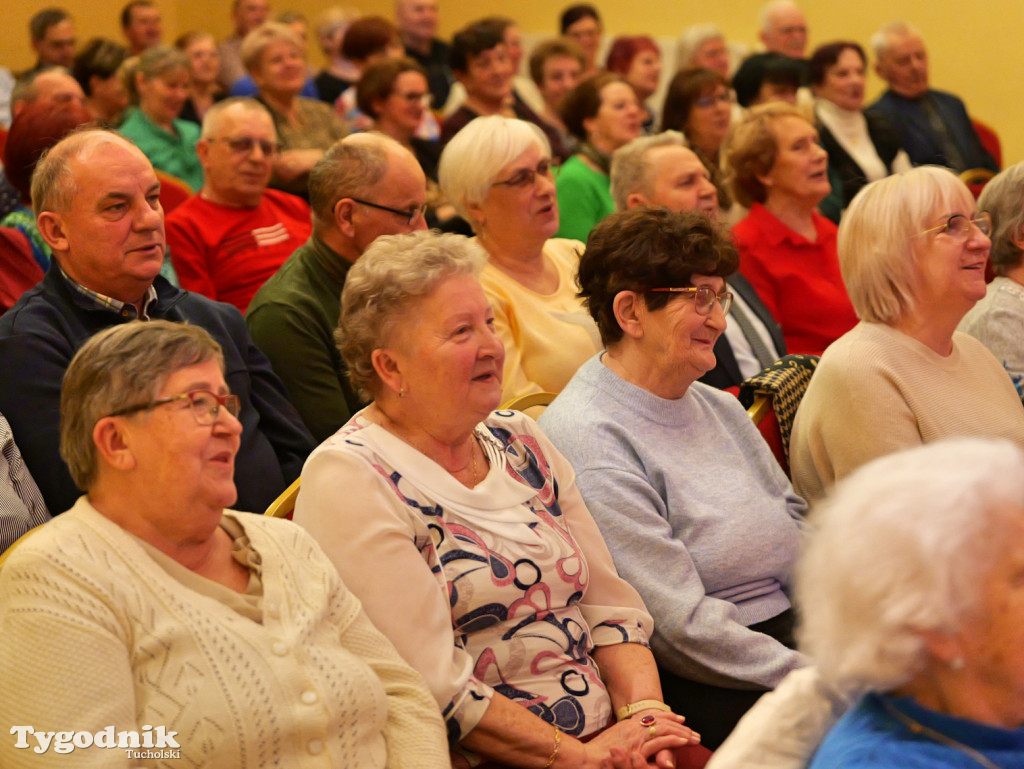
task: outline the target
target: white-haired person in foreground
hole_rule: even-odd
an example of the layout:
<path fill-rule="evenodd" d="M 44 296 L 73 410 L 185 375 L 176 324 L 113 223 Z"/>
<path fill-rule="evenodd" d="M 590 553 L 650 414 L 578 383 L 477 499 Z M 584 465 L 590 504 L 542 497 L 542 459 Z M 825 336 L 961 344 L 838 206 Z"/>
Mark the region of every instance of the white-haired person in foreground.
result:
<path fill-rule="evenodd" d="M 796 601 L 801 620 L 797 638 L 818 667 L 797 671 L 749 713 L 708 765 L 709 769 L 803 767 L 847 699 L 860 698 L 827 735 L 810 762 L 810 769 L 1024 767 L 1024 586 L 1024 453 L 1010 441 L 963 438 L 937 442 L 877 459 L 850 475 L 811 515 L 817 529 L 797 567 Z"/>

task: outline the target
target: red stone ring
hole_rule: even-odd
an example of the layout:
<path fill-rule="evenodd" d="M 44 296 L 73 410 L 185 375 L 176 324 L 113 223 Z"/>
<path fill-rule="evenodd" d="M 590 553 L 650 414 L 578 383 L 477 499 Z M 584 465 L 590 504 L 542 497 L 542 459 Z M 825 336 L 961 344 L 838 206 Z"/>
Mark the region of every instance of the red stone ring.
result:
<path fill-rule="evenodd" d="M 640 722 L 643 726 L 652 726 L 655 722 L 655 717 L 651 714 L 647 714 L 641 717 Z"/>

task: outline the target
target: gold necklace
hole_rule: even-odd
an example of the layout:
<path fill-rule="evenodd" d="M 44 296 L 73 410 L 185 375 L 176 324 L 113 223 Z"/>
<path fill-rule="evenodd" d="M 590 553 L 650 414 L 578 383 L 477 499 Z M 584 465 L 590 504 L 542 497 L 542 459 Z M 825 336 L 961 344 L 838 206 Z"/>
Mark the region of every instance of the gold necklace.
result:
<path fill-rule="evenodd" d="M 924 725 L 901 711 L 885 699 L 879 699 L 887 711 L 913 733 L 927 737 L 939 743 L 964 753 L 980 765 L 990 769 L 1001 769 L 999 766 L 975 749 L 931 728 Z"/>

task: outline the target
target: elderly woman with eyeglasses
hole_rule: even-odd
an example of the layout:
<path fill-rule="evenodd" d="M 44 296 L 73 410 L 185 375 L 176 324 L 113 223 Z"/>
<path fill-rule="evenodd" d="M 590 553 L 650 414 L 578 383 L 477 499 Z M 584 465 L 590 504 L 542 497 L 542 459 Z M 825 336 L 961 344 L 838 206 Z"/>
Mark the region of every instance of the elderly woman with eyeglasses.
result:
<path fill-rule="evenodd" d="M 224 509 L 237 499 L 232 472 L 240 441 L 239 398 L 227 390 L 221 347 L 200 327 L 157 320 L 116 325 L 85 342 L 67 369 L 61 396 L 61 455 L 84 494 L 69 511 L 39 528 L 11 552 L 0 574 L 0 674 L 4 683 L 0 719 L 41 730 L 74 730 L 78 735 L 129 732 L 173 764 L 218 767 L 299 766 L 448 767 L 446 738 L 437 709 L 422 680 L 372 625 L 325 555 L 301 528 L 282 520 Z M 0 766 L 31 765 L 95 764 L 126 766 L 138 764 L 124 750 L 74 741 L 77 760 L 55 742 L 45 756 L 32 755 L 20 742 L 30 735 L 0 740 Z"/>
<path fill-rule="evenodd" d="M 654 618 L 653 646 L 666 703 L 687 714 L 687 723 L 702 735 L 702 743 L 714 749 L 755 701 L 805 660 L 793 647 L 793 615 L 788 594 L 792 569 L 800 544 L 805 503 L 797 496 L 757 430 L 734 397 L 696 381 L 717 364 L 713 348 L 724 329 L 732 298 L 724 281 L 736 268 L 737 256 L 726 236 L 703 214 L 645 207 L 610 215 L 591 234 L 579 268 L 580 292 L 601 332 L 607 350 L 587 361 L 539 420 L 543 428 L 576 470 L 579 489 L 610 549 L 619 573 L 639 591 Z"/>
<path fill-rule="evenodd" d="M 469 222 L 490 260 L 480 279 L 495 313 L 495 328 L 505 347 L 502 392 L 503 401 L 537 391 L 560 392 L 581 364 L 600 349 L 599 333 L 576 295 L 575 275 L 582 242 L 554 237 L 559 227 L 559 209 L 551 167 L 551 149 L 544 134 L 532 123 L 496 116 L 475 119 L 455 136 L 442 153 L 440 168 L 441 188 L 460 214 Z"/>
<path fill-rule="evenodd" d="M 841 273 L 861 322 L 826 349 L 797 412 L 791 439 L 790 460 L 795 488 L 808 499 L 818 499 L 833 484 L 873 458 L 912 446 L 954 436 L 1004 437 L 1024 445 L 1024 411 L 1007 371 L 980 341 L 956 330 L 966 313 L 986 295 L 985 271 L 990 249 L 991 216 L 979 211 L 967 187 L 949 170 L 926 165 L 869 184 L 855 197 L 840 224 L 838 246 Z"/>
<path fill-rule="evenodd" d="M 294 519 L 314 534 L 377 625 L 392 639 L 405 659 L 424 675 L 447 722 L 457 768 L 482 759 L 504 767 L 577 769 L 703 766 L 709 753 L 662 701 L 656 668 L 647 644 L 651 622 L 636 591 L 617 575 L 601 536 L 575 487 L 573 469 L 529 418 L 515 411 L 494 411 L 501 397 L 502 343 L 494 327 L 495 313 L 477 278 L 488 259 L 482 250 L 463 236 L 421 232 L 378 238 L 351 268 L 343 291 L 337 340 L 354 386 L 370 404 L 312 454 L 304 468 Z"/>

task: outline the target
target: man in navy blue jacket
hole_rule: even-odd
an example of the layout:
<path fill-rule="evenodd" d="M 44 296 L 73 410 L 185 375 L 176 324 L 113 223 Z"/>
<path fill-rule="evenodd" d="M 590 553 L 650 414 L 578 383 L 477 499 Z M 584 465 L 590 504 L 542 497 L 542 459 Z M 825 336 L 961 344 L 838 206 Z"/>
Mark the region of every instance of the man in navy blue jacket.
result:
<path fill-rule="evenodd" d="M 906 22 L 893 22 L 882 28 L 871 40 L 876 57 L 876 71 L 890 87 L 868 110 L 884 116 L 898 131 L 904 148 L 915 165 L 933 164 L 948 167 L 957 172 L 975 168 L 999 169 L 995 160 L 982 146 L 963 102 L 952 94 L 929 88 L 927 49 L 919 33 Z"/>
<path fill-rule="evenodd" d="M 303 461 L 315 444 L 266 359 L 250 339 L 238 309 L 174 287 L 159 275 L 165 252 L 164 219 L 159 200 L 159 182 L 147 158 L 127 140 L 109 131 L 94 130 L 69 135 L 41 160 L 33 177 L 32 198 L 41 234 L 53 250 L 54 260 L 45 278 L 0 319 L 0 410 L 8 417 L 28 467 L 52 513 L 65 512 L 80 494 L 59 455 L 59 403 L 62 377 L 75 352 L 91 335 L 113 324 L 157 318 L 192 323 L 206 329 L 223 347 L 226 382 L 241 400 L 242 444 L 234 466 L 239 509 L 261 512 L 299 475 Z"/>

